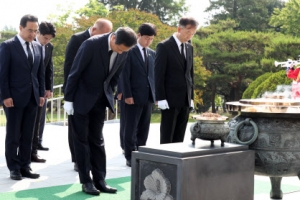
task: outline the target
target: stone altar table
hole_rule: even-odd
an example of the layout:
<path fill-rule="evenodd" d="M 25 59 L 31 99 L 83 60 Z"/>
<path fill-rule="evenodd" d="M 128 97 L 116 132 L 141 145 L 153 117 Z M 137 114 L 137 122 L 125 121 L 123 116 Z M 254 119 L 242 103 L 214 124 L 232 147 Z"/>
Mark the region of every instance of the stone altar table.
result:
<path fill-rule="evenodd" d="M 222 148 L 220 144 L 212 147 L 208 141 L 199 140 L 194 147 L 192 144 L 182 143 L 165 144 L 154 146 L 145 146 L 139 147 L 139 151 L 133 152 L 132 157 L 131 195 L 131 200 L 242 200 L 253 200 L 254 196 L 254 151 L 248 149 L 249 146 L 226 143 Z"/>

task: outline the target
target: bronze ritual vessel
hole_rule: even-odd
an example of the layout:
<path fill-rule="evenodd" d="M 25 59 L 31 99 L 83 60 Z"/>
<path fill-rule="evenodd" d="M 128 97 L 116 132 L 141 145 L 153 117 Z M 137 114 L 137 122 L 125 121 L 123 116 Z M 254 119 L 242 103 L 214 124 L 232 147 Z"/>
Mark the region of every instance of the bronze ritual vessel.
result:
<path fill-rule="evenodd" d="M 237 112 L 241 113 L 228 122 L 230 132 L 227 138 L 227 142 L 240 144 L 249 145 L 249 149 L 255 150 L 255 174 L 260 175 L 269 176 L 270 178 L 272 188 L 270 193 L 270 197 L 276 199 L 282 199 L 283 195 L 281 189 L 281 183 L 282 177 L 295 176 L 300 177 L 300 100 L 284 99 L 280 96 L 270 97 L 272 98 L 250 99 L 242 99 L 236 102 L 230 102 L 226 103 L 226 106 L 229 111 Z"/>

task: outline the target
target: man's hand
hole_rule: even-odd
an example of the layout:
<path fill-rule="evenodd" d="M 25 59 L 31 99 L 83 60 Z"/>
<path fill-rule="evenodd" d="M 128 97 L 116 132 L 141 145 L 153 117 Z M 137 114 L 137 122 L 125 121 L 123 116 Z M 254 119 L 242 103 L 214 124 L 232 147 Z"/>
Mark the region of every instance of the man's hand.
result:
<path fill-rule="evenodd" d="M 129 97 L 131 98 L 125 98 L 125 103 L 130 105 L 134 104 L 134 100 L 133 97 Z"/>
<path fill-rule="evenodd" d="M 162 100 L 158 101 L 158 107 L 163 110 L 168 109 L 169 109 L 169 106 L 167 100 Z"/>
<path fill-rule="evenodd" d="M 40 102 L 39 106 L 42 107 L 43 107 L 43 106 L 45 102 L 45 98 L 43 97 L 41 97 L 39 98 Z"/>
<path fill-rule="evenodd" d="M 10 107 L 14 107 L 13 100 L 12 98 L 7 98 L 6 100 L 5 98 L 3 102 L 5 107 L 9 108 Z"/>
<path fill-rule="evenodd" d="M 119 102 L 122 98 L 122 93 L 119 93 L 117 96 L 117 100 L 119 100 Z"/>
<path fill-rule="evenodd" d="M 71 102 L 65 101 L 64 106 L 63 106 L 65 111 L 66 111 L 68 115 L 73 115 L 74 113 L 73 102 Z"/>
<path fill-rule="evenodd" d="M 47 99 L 52 97 L 53 93 L 49 90 L 46 90 L 44 97 L 45 98 Z"/>

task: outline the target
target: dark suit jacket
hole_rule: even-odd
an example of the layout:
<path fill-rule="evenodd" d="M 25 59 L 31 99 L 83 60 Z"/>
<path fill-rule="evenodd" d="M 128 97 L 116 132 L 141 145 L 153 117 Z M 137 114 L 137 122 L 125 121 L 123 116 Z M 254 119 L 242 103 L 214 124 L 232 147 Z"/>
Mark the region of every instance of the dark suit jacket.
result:
<path fill-rule="evenodd" d="M 74 34 L 71 38 L 67 46 L 66 50 L 64 66 L 64 84 L 63 88 L 65 88 L 67 83 L 67 79 L 71 68 L 77 52 L 82 43 L 87 39 L 90 38 L 89 30 L 87 28 L 87 30 Z"/>
<path fill-rule="evenodd" d="M 127 53 L 118 54 L 115 61 L 113 66 L 110 72 L 108 70 L 108 66 L 109 62 L 108 57 L 108 38 L 110 34 L 105 35 L 97 35 L 90 38 L 83 42 L 77 53 L 68 78 L 67 83 L 65 90 L 65 94 L 64 99 L 67 101 L 73 102 L 74 108 L 75 111 L 81 114 L 85 114 L 89 112 L 94 105 L 98 98 L 101 98 L 104 94 L 108 100 L 109 105 L 107 105 L 114 113 L 114 105 L 113 92 L 114 88 L 117 84 L 120 73 L 126 61 Z"/>
<path fill-rule="evenodd" d="M 52 60 L 53 45 L 50 43 L 49 43 L 45 45 L 45 56 L 44 60 L 45 72 L 45 89 L 48 90 L 52 91 L 53 89 L 53 58 Z"/>
<path fill-rule="evenodd" d="M 40 102 L 39 97 L 43 97 L 45 92 L 45 81 L 44 66 L 42 56 L 42 50 L 41 45 L 34 41 L 32 42 L 33 46 L 34 54 L 34 63 L 32 69 L 23 48 L 17 36 L 15 37 L 3 42 L 0 47 L 0 99 L 1 103 L 4 99 L 12 98 L 14 103 L 14 107 L 22 107 L 26 106 L 30 99 L 33 91 L 37 106 Z"/>
<path fill-rule="evenodd" d="M 154 72 L 155 52 L 148 48 L 147 50 L 148 66 L 146 67 L 142 56 L 138 46 L 137 45 L 131 49 L 128 53 L 128 57 L 127 57 L 125 66 L 121 74 L 120 81 L 123 95 L 123 99 L 133 97 L 135 104 L 147 104 L 149 101 L 149 99 L 154 103 L 155 97 Z M 151 95 L 150 98 L 149 94 Z"/>
<path fill-rule="evenodd" d="M 188 43 L 186 43 L 186 68 L 175 40 L 172 35 L 170 38 L 162 42 L 157 45 L 156 53 L 155 66 L 155 77 L 156 99 L 157 101 L 162 100 L 167 100 L 170 107 L 183 107 L 190 104 L 192 98 L 193 100 L 193 74 L 194 76 L 193 67 L 193 47 Z M 188 102 L 185 100 L 188 99 Z"/>

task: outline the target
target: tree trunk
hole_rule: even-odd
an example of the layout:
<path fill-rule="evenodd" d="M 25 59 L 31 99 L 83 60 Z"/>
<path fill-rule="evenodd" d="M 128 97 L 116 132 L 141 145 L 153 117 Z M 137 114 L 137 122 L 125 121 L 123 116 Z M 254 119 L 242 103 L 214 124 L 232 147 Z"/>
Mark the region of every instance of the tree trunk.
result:
<path fill-rule="evenodd" d="M 211 92 L 212 90 L 211 97 L 211 101 L 212 113 L 216 113 L 215 101 L 216 93 L 216 86 L 217 85 L 213 84 L 212 85 Z"/>

